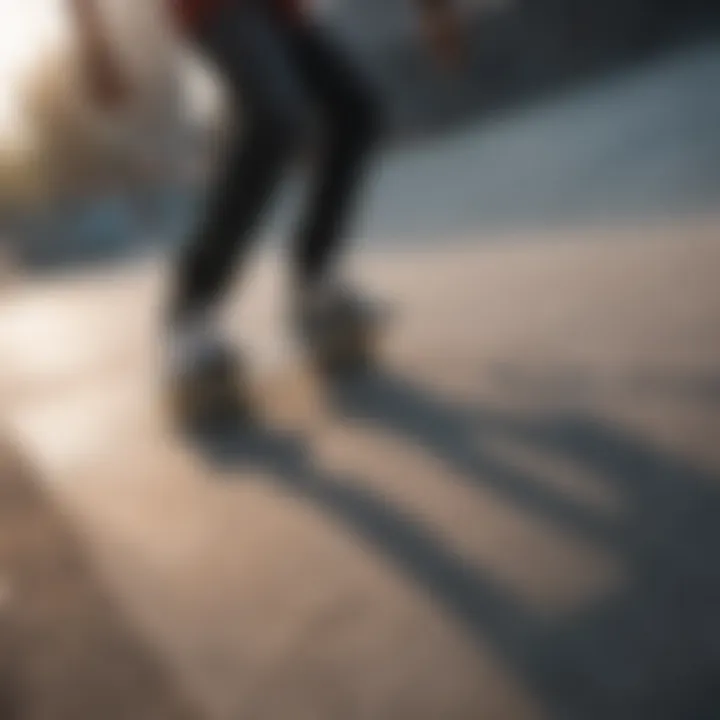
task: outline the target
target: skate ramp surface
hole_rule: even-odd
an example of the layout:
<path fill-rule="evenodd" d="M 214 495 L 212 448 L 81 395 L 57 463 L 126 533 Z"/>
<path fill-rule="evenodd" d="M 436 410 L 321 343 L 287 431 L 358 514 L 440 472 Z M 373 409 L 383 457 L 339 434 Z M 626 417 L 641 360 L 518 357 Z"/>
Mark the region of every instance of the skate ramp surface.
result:
<path fill-rule="evenodd" d="M 710 719 L 717 708 L 720 631 L 717 620 L 720 485 L 718 363 L 720 237 L 716 220 L 518 236 L 513 241 L 367 253 L 354 266 L 365 287 L 394 302 L 399 312 L 377 373 L 330 389 L 300 371 L 284 341 L 282 266 L 274 255 L 264 259 L 246 294 L 233 296 L 228 308 L 227 331 L 247 353 L 259 383 L 264 420 L 251 430 L 231 428 L 211 442 L 191 442 L 169 430 L 157 401 L 158 310 L 164 293 L 165 266 L 152 264 L 68 279 L 29 281 L 6 293 L 0 313 L 0 398 L 10 438 L 32 459 L 44 497 L 61 508 L 129 634 L 151 652 L 170 678 L 208 718 L 557 718 Z"/>

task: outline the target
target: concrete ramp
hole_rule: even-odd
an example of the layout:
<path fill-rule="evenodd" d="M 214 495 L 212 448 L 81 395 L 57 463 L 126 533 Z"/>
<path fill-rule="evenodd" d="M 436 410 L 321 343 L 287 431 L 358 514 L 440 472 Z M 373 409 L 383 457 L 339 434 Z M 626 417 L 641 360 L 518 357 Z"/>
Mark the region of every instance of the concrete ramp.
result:
<path fill-rule="evenodd" d="M 62 509 L 88 555 L 93 574 L 121 615 L 118 624 L 151 651 L 164 670 L 208 718 L 422 720 L 495 718 L 710 719 L 718 708 L 720 497 L 720 378 L 719 225 L 712 219 L 677 225 L 607 228 L 490 243 L 370 254 L 359 259 L 357 272 L 368 288 L 397 303 L 399 315 L 378 373 L 331 388 L 320 387 L 288 360 L 282 339 L 283 277 L 274 258 L 268 259 L 243 296 L 231 299 L 228 332 L 246 348 L 258 378 L 264 421 L 252 430 L 231 429 L 211 442 L 190 442 L 169 430 L 156 401 L 157 310 L 164 291 L 162 267 L 144 266 L 100 276 L 22 284 L 4 299 L 0 317 L 0 395 L 6 425 L 37 467 L 44 496 Z M 25 524 L 3 504 L 0 547 L 15 543 Z M 79 693 L 102 694 L 75 665 L 61 677 Z M 58 573 L 59 542 L 43 539 L 46 555 L 37 572 Z M 185 717 L 161 702 L 162 713 L 91 714 L 82 717 Z M 65 595 L 36 580 L 48 608 L 64 607 Z M 96 626 L 107 611 L 73 611 L 72 621 Z M 0 569 L 14 583 L 26 570 L 2 554 Z M 151 671 L 143 674 L 137 697 L 150 696 Z"/>
<path fill-rule="evenodd" d="M 62 510 L 50 500 L 31 467 L 18 454 L 18 448 L 5 445 L 0 452 L 0 717 L 9 720 L 52 720 L 98 717 L 109 718 L 180 719 L 200 717 L 149 646 L 132 627 L 87 560 L 81 536 Z"/>

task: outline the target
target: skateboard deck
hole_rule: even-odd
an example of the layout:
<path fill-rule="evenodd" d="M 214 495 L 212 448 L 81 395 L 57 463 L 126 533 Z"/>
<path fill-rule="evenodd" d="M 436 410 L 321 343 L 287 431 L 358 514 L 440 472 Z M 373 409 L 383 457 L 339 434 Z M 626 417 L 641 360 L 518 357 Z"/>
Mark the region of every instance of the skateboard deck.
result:
<path fill-rule="evenodd" d="M 207 432 L 218 425 L 232 424 L 249 426 L 262 419 L 264 405 L 295 404 L 301 396 L 308 400 L 309 392 L 318 397 L 322 388 L 329 390 L 335 385 L 368 374 L 381 360 L 381 344 L 390 315 L 386 309 L 361 333 L 345 332 L 342 326 L 318 348 L 302 347 L 299 341 L 287 343 L 283 354 L 270 362 L 252 363 L 252 358 L 241 357 L 239 347 L 234 358 L 232 349 L 224 350 L 194 376 L 164 383 L 167 409 L 178 425 L 186 430 Z"/>

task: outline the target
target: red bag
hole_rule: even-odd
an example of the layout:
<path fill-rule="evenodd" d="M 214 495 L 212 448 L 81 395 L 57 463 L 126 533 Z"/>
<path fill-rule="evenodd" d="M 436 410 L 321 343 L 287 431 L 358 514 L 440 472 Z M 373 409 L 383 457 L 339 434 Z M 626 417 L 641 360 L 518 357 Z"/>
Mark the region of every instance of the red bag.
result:
<path fill-rule="evenodd" d="M 242 2 L 242 0 L 169 0 L 174 14 L 178 20 L 181 27 L 190 30 L 196 29 L 206 22 L 227 3 L 234 2 Z M 302 16 L 303 0 L 266 0 L 277 9 L 282 17 L 292 22 L 299 20 Z"/>

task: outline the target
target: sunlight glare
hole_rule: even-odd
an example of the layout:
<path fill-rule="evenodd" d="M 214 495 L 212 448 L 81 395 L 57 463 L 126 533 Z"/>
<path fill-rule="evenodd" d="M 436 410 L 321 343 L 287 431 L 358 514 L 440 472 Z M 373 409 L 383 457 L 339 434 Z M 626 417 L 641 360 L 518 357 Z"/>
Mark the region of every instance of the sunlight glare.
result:
<path fill-rule="evenodd" d="M 0 0 L 0 87 L 0 146 L 4 148 L 11 147 L 18 143 L 23 136 L 24 124 L 19 101 L 20 89 L 26 76 L 45 48 L 60 38 L 63 29 L 61 5 L 61 0 Z"/>

